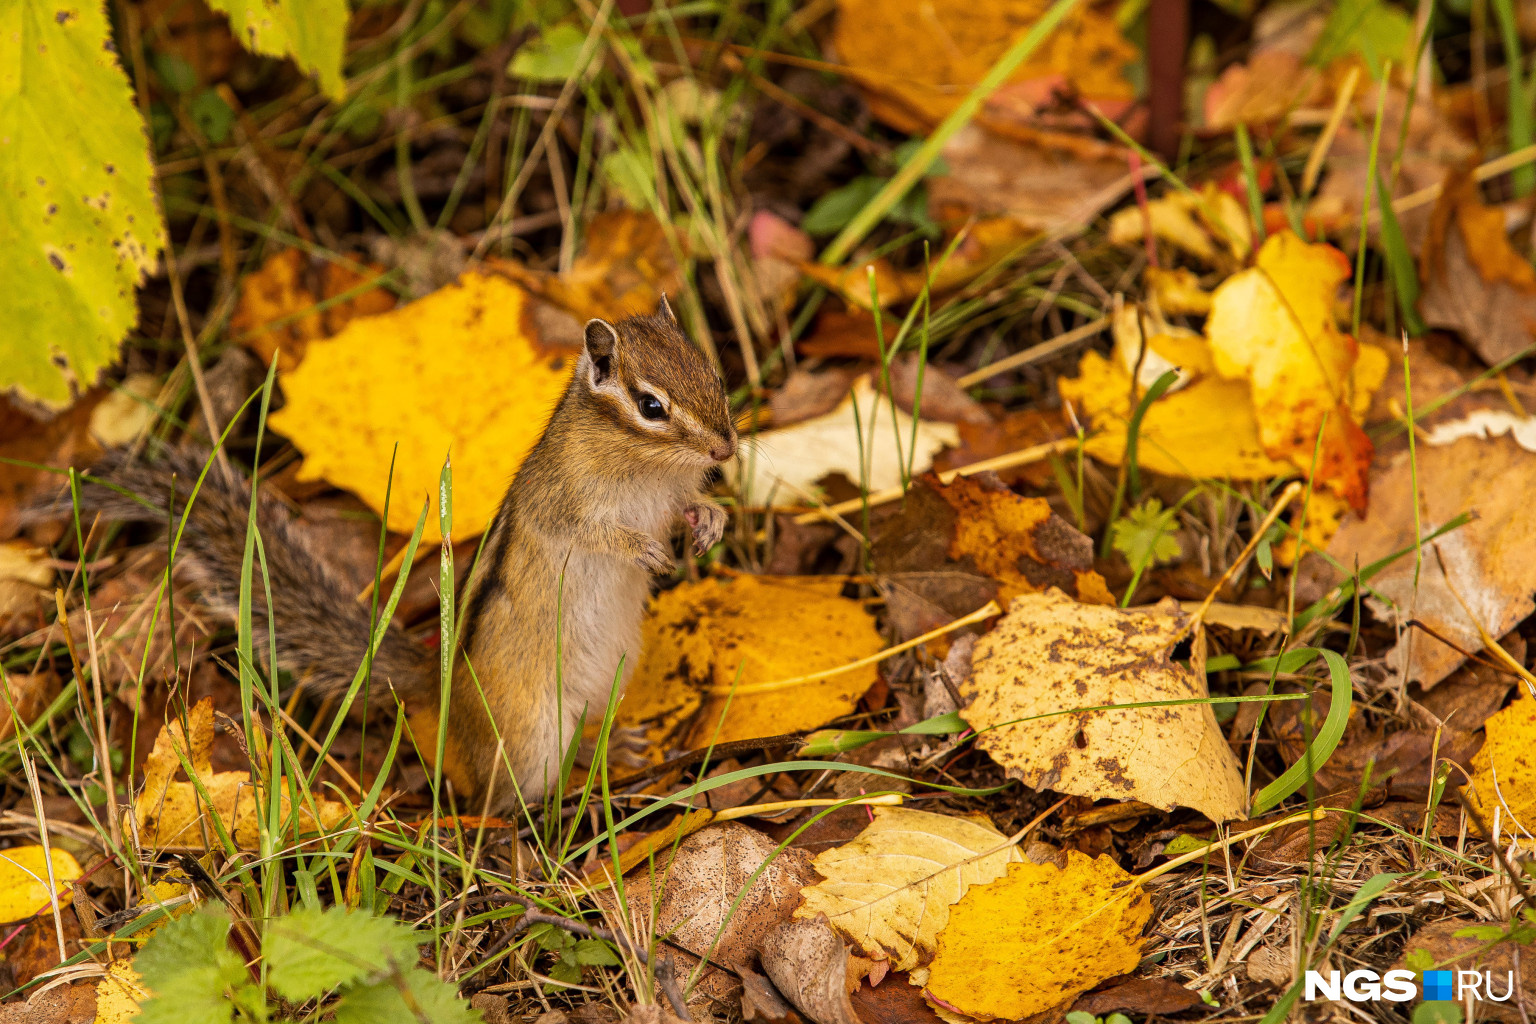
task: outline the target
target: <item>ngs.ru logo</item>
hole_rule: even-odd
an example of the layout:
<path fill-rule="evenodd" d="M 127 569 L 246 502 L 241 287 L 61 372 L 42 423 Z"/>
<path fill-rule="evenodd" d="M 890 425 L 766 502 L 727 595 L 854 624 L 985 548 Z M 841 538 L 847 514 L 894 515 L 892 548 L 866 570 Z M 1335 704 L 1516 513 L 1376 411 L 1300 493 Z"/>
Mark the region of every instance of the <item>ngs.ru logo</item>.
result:
<path fill-rule="evenodd" d="M 1421 995 L 1425 1001 L 1462 1001 L 1468 998 L 1498 1002 L 1508 1001 L 1512 997 L 1514 983 L 1512 971 L 1508 973 L 1502 994 L 1495 994 L 1493 972 L 1433 970 L 1423 972 L 1422 994 L 1414 971 L 1393 969 L 1382 975 L 1375 971 L 1361 969 L 1342 975 L 1339 971 L 1321 972 L 1310 970 L 1305 972 L 1305 1000 L 1325 999 L 1363 1002 L 1381 999 L 1402 1003 Z"/>

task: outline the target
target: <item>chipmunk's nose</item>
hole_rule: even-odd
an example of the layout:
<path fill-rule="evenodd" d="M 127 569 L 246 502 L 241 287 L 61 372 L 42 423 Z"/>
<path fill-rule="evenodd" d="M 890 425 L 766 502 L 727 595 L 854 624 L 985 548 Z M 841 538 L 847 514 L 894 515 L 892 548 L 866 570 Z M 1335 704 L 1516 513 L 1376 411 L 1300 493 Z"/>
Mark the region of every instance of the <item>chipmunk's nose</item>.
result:
<path fill-rule="evenodd" d="M 719 440 L 709 451 L 710 456 L 714 461 L 722 463 L 729 460 L 736 454 L 737 446 L 737 439 L 733 436 Z"/>

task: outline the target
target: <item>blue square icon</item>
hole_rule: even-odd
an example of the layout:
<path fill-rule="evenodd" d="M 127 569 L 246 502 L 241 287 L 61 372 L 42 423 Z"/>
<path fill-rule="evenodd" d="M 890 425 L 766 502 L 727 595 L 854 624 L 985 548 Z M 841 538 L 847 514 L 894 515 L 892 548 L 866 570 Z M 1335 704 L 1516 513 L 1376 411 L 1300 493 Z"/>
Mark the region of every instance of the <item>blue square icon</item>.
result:
<path fill-rule="evenodd" d="M 1422 998 L 1427 1001 L 1453 1001 L 1455 997 L 1453 990 L 1453 972 L 1448 970 L 1433 970 L 1424 972 Z"/>

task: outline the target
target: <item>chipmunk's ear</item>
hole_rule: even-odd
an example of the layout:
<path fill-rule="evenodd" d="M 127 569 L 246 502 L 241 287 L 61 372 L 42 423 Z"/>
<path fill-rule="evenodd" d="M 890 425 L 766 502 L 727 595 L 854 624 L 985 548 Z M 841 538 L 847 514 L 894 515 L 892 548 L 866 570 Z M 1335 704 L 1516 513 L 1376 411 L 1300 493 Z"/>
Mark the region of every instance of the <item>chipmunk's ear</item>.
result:
<path fill-rule="evenodd" d="M 593 319 L 587 322 L 584 331 L 585 350 L 592 365 L 593 384 L 603 384 L 612 374 L 612 358 L 618 345 L 618 334 L 613 325 L 602 319 Z"/>
<path fill-rule="evenodd" d="M 673 324 L 677 324 L 677 320 L 666 295 L 663 291 L 660 297 L 655 315 L 659 316 Z"/>

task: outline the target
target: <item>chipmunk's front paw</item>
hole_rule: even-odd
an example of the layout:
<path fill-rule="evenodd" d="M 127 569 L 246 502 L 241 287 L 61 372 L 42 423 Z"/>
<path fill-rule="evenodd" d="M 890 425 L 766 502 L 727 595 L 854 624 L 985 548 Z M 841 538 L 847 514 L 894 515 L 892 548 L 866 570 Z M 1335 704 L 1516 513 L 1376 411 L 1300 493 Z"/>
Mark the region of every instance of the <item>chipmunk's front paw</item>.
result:
<path fill-rule="evenodd" d="M 688 506 L 684 511 L 684 517 L 693 532 L 697 554 L 702 555 L 720 541 L 728 521 L 728 514 L 722 507 L 711 502 L 700 502 Z"/>
<path fill-rule="evenodd" d="M 676 565 L 671 549 L 654 538 L 646 536 L 640 552 L 636 557 L 637 564 L 648 573 L 655 575 L 667 575 L 675 571 Z"/>

